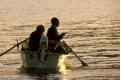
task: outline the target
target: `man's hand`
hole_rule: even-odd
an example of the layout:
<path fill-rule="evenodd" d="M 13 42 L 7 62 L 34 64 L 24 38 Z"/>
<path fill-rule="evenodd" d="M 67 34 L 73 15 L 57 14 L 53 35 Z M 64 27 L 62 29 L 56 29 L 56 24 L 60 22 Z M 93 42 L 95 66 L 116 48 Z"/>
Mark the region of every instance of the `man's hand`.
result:
<path fill-rule="evenodd" d="M 67 34 L 67 31 L 66 33 L 63 33 L 60 35 L 65 36 L 63 35 Z"/>
<path fill-rule="evenodd" d="M 63 43 L 59 42 L 58 41 L 57 46 L 61 46 L 62 44 Z"/>

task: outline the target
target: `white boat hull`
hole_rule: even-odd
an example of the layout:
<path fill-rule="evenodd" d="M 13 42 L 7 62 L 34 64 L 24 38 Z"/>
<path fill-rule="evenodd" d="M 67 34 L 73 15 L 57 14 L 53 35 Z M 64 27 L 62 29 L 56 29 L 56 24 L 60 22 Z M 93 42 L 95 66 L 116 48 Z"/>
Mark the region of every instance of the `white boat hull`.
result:
<path fill-rule="evenodd" d="M 25 48 L 29 48 L 28 47 L 29 40 L 23 43 L 24 44 L 19 45 L 18 49 L 19 49 L 20 52 L 21 50 L 21 58 L 23 63 L 23 67 L 26 68 L 38 68 L 43 69 L 44 68 L 53 69 L 51 68 L 56 69 L 59 67 L 63 64 L 65 64 L 65 61 L 66 57 L 64 57 L 68 54 L 51 53 L 50 51 L 41 51 L 40 53 L 38 52 L 39 53 L 35 52 L 31 52 L 27 50 L 22 51 L 24 50 L 21 48 L 27 49 Z M 69 48 L 63 44 L 63 48 L 65 51 L 69 53 Z M 43 44 L 42 45 L 43 47 Z"/>
<path fill-rule="evenodd" d="M 21 56 L 23 64 L 23 67 L 28 68 L 58 68 L 59 59 L 63 58 L 62 57 L 62 54 L 50 53 L 47 54 L 42 64 L 40 61 L 39 54 L 37 53 L 35 53 L 27 51 L 28 52 L 21 52 Z M 63 63 L 65 63 L 64 61 Z"/>

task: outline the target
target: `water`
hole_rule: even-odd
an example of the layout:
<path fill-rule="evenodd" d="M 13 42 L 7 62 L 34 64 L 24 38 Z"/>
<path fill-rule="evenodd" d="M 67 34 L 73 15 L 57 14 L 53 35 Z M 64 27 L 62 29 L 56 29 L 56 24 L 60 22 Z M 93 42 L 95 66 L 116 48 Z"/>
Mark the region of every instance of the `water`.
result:
<path fill-rule="evenodd" d="M 35 75 L 37 74 L 32 74 L 20 73 L 20 68 L 22 64 L 20 56 L 20 53 L 15 50 L 17 49 L 14 49 L 0 58 L 0 80 L 55 80 L 119 80 L 120 78 L 120 17 L 120 11 L 119 0 L 57 0 L 22 0 L 0 0 L 0 53 L 4 52 L 5 51 L 11 47 L 16 44 L 16 39 L 22 40 L 23 39 L 27 38 L 31 32 L 35 30 L 35 29 L 38 24 L 42 24 L 44 25 L 46 30 L 48 29 L 51 24 L 50 23 L 50 19 L 55 16 L 59 18 L 60 20 L 60 27 L 58 28 L 59 32 L 59 33 L 64 32 L 68 32 L 68 33 L 64 38 L 64 39 L 67 43 L 80 58 L 90 66 L 87 67 L 81 67 L 81 65 L 77 58 L 72 54 L 69 55 L 67 61 L 67 65 L 68 69 L 60 73 L 60 72 L 55 73 L 43 74 Z"/>

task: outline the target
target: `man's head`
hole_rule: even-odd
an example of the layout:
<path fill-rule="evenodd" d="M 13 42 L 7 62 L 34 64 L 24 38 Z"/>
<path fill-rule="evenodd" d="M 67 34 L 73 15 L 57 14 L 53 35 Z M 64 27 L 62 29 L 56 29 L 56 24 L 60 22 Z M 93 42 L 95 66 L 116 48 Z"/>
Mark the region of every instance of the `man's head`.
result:
<path fill-rule="evenodd" d="M 59 19 L 55 17 L 54 16 L 51 20 L 52 25 L 56 26 L 57 28 L 59 25 Z"/>
<path fill-rule="evenodd" d="M 36 31 L 40 33 L 40 34 L 44 34 L 43 33 L 45 30 L 43 25 L 38 25 L 36 29 Z"/>

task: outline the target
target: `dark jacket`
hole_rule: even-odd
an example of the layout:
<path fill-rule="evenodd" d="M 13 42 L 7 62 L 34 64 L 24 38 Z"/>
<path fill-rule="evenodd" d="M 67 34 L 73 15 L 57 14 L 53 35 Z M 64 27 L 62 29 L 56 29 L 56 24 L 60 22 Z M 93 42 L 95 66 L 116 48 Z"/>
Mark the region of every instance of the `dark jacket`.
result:
<path fill-rule="evenodd" d="M 41 37 L 41 33 L 40 35 L 37 31 L 35 31 L 31 33 L 30 38 L 29 45 L 30 51 L 38 51 L 39 49 L 39 45 Z"/>
<path fill-rule="evenodd" d="M 64 37 L 61 35 L 59 35 L 57 30 L 56 27 L 52 26 L 48 29 L 47 35 L 49 40 L 59 41 L 58 42 Z"/>
<path fill-rule="evenodd" d="M 57 30 L 56 27 L 52 26 L 48 29 L 47 35 L 49 40 L 53 40 L 58 42 L 64 37 L 61 35 L 59 35 Z M 52 44 L 48 44 L 49 48 L 51 45 L 51 47 L 55 47 L 57 45 Z"/>

